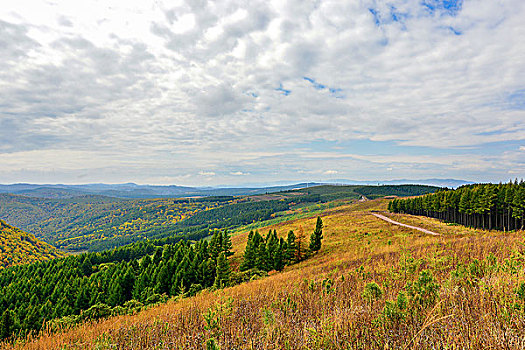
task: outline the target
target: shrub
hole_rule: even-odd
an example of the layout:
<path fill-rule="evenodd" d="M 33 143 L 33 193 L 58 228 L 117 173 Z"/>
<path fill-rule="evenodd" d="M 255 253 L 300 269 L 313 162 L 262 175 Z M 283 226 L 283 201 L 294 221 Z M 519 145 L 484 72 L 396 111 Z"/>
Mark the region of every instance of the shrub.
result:
<path fill-rule="evenodd" d="M 362 294 L 363 298 L 367 299 L 370 304 L 371 304 L 382 296 L 383 292 L 380 287 L 376 282 L 370 282 L 365 286 Z"/>
<path fill-rule="evenodd" d="M 102 303 L 98 303 L 90 307 L 90 308 L 83 312 L 82 316 L 83 315 L 85 319 L 94 320 L 110 316 L 112 314 L 112 310 L 110 306 L 107 305 Z"/>
<path fill-rule="evenodd" d="M 440 287 L 436 282 L 432 274 L 429 270 L 422 270 L 416 282 L 408 282 L 406 286 L 406 290 L 408 294 L 411 306 L 425 308 L 434 305 L 437 298 Z"/>

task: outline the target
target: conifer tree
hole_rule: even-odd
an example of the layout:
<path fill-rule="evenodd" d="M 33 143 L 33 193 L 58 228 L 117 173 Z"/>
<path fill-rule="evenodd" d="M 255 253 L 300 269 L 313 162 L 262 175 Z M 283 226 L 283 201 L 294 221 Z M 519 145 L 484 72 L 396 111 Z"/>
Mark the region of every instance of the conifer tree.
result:
<path fill-rule="evenodd" d="M 213 259 L 209 258 L 205 263 L 203 266 L 204 284 L 207 287 L 212 286 L 214 282 L 216 274 L 216 267 L 215 263 Z"/>
<path fill-rule="evenodd" d="M 291 230 L 290 230 L 287 237 L 287 241 L 286 260 L 288 262 L 293 262 L 294 260 L 297 247 L 295 242 L 296 238 L 293 231 Z"/>
<path fill-rule="evenodd" d="M 215 283 L 214 283 L 217 288 L 223 288 L 229 285 L 230 281 L 230 276 L 231 272 L 229 263 L 224 252 L 221 252 L 217 260 L 217 271 L 216 276 Z"/>
<path fill-rule="evenodd" d="M 253 231 L 250 231 L 247 242 L 245 250 L 243 257 L 243 260 L 239 268 L 241 272 L 242 271 L 245 271 L 255 267 L 256 255 L 256 247 L 254 247 L 254 235 Z"/>
<path fill-rule="evenodd" d="M 268 257 L 268 253 L 266 248 L 266 244 L 264 240 L 265 239 L 261 239 L 256 249 L 256 260 L 255 267 L 260 270 L 265 271 L 269 271 Z"/>
<path fill-rule="evenodd" d="M 215 231 L 210 241 L 209 248 L 209 252 L 211 257 L 216 261 L 218 257 L 223 250 L 223 238 L 222 231 L 216 230 Z"/>
<path fill-rule="evenodd" d="M 318 216 L 315 229 L 310 238 L 310 251 L 315 252 L 320 250 L 321 246 L 321 242 L 323 238 L 322 232 L 323 226 L 322 220 Z"/>
<path fill-rule="evenodd" d="M 222 251 L 225 252 L 226 257 L 232 256 L 234 253 L 232 252 L 233 246 L 231 241 L 231 237 L 228 232 L 228 230 L 225 230 L 222 237 Z"/>
<path fill-rule="evenodd" d="M 283 238 L 280 238 L 279 241 L 278 248 L 275 254 L 273 264 L 274 264 L 273 268 L 277 271 L 281 271 L 283 270 L 285 265 L 286 243 Z"/>
<path fill-rule="evenodd" d="M 122 284 L 123 300 L 126 301 L 132 299 L 133 285 L 134 287 L 135 279 L 135 275 L 132 268 L 128 266 L 128 269 L 124 275 L 122 280 Z"/>
<path fill-rule="evenodd" d="M 92 263 L 89 257 L 89 255 L 86 255 L 82 263 L 81 268 L 83 275 L 88 276 L 91 274 L 92 270 Z"/>
<path fill-rule="evenodd" d="M 5 310 L 1 318 L 0 323 L 0 339 L 5 339 L 11 336 L 12 333 L 14 329 L 14 318 L 13 314 L 11 310 Z"/>
<path fill-rule="evenodd" d="M 279 247 L 279 239 L 277 238 L 277 234 L 275 230 L 273 232 L 269 234 L 267 239 L 266 248 L 267 260 L 268 270 L 276 270 L 276 261 L 278 253 Z"/>

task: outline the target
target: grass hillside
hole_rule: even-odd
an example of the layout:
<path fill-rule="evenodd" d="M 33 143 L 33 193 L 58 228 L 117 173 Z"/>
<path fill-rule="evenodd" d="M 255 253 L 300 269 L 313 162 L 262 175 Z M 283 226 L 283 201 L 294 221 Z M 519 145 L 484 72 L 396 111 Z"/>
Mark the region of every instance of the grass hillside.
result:
<path fill-rule="evenodd" d="M 446 349 L 522 349 L 525 330 L 525 247 L 522 232 L 504 233 L 469 229 L 459 226 L 449 226 L 434 219 L 399 214 L 390 216 L 396 220 L 423 227 L 442 234 L 436 237 L 385 222 L 372 215 L 370 210 L 385 210 L 387 200 L 374 200 L 328 209 L 323 212 L 324 232 L 323 245 L 319 253 L 278 273 L 270 273 L 269 277 L 213 292 L 205 291 L 191 298 L 176 299 L 133 315 L 113 317 L 96 323 L 88 323 L 56 333 L 45 333 L 14 347 L 32 349 L 107 349 L 111 348 L 170 349 L 423 349 L 429 348 Z M 292 229 L 307 242 L 316 221 L 315 217 L 302 218 L 258 228 L 263 233 L 274 228 L 282 236 Z M 234 266 L 240 261 L 248 231 L 239 230 L 232 238 L 236 254 L 231 258 Z"/>
<path fill-rule="evenodd" d="M 48 244 L 39 240 L 33 235 L 11 226 L 0 220 L 0 268 L 5 268 L 11 266 L 36 262 L 64 256 L 65 254 Z"/>

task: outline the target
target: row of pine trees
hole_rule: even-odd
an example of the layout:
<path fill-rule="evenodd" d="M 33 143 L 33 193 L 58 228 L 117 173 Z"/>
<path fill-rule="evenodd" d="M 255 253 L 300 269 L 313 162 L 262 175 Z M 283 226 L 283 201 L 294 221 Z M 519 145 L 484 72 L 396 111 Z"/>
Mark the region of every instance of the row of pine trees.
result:
<path fill-rule="evenodd" d="M 293 231 L 289 231 L 286 240 L 283 238 L 278 238 L 276 230 L 269 231 L 266 237 L 261 236 L 258 231 L 249 233 L 246 247 L 242 262 L 240 266 L 240 271 L 246 271 L 252 269 L 256 269 L 262 271 L 269 271 L 273 270 L 280 271 L 286 266 L 300 261 L 307 257 L 309 254 L 317 252 L 321 247 L 323 224 L 321 218 L 318 216 L 315 229 L 311 235 L 308 250 L 304 246 L 302 237 L 297 238 Z"/>
<path fill-rule="evenodd" d="M 32 331 L 39 331 L 48 321 L 67 318 L 72 315 L 80 315 L 80 319 L 89 319 L 91 315 L 105 316 L 128 305 L 144 305 L 153 304 L 173 296 L 190 296 L 205 288 L 221 288 L 250 279 L 254 275 L 273 270 L 281 271 L 285 265 L 301 260 L 307 252 L 291 231 L 286 240 L 278 238 L 275 230 L 263 238 L 257 231 L 250 233 L 247 247 L 238 273 L 232 271 L 228 258 L 233 255 L 231 238 L 228 232 L 216 230 L 210 240 L 201 240 L 193 244 L 185 240 L 155 248 L 150 242 L 142 242 L 106 252 L 85 254 L 0 270 L 0 338 L 5 339 L 14 334 L 22 336 Z M 311 237 L 310 252 L 319 250 L 322 237 L 322 222 L 319 217 L 316 228 Z"/>
<path fill-rule="evenodd" d="M 446 190 L 414 198 L 396 199 L 389 203 L 388 210 L 392 212 L 427 216 L 475 228 L 500 230 L 505 231 L 524 229 L 525 207 L 525 184 L 523 180 L 519 182 L 516 180 L 505 184 L 480 184 L 463 186 L 455 190 Z"/>

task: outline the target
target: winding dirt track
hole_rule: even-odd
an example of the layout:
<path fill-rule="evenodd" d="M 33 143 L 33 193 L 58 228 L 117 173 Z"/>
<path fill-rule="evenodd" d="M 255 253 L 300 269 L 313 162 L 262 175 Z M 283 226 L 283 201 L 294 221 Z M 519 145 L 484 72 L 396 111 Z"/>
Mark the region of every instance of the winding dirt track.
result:
<path fill-rule="evenodd" d="M 373 215 L 377 217 L 378 218 L 393 224 L 409 228 L 423 232 L 432 235 L 436 236 L 440 236 L 440 234 L 435 232 L 430 231 L 426 229 L 401 223 L 393 220 L 383 215 L 375 213 L 370 213 Z"/>

